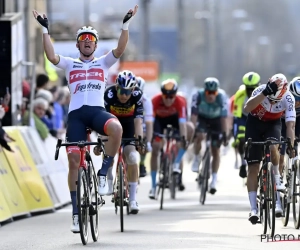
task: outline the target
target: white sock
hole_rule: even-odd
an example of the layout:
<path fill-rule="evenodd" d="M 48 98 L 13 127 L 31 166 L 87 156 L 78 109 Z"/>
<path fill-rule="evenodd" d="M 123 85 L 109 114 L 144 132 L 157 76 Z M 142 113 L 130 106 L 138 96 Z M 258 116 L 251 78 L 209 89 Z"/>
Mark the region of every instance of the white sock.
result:
<path fill-rule="evenodd" d="M 257 210 L 257 191 L 251 191 L 249 192 L 248 193 L 249 198 L 251 209 L 251 211 L 254 210 L 258 211 Z"/>
<path fill-rule="evenodd" d="M 217 173 L 212 173 L 212 182 L 214 182 L 214 184 L 217 180 Z"/>
<path fill-rule="evenodd" d="M 280 174 L 279 171 L 279 165 L 274 165 L 274 173 L 275 175 L 279 175 Z"/>
<path fill-rule="evenodd" d="M 281 205 L 280 192 L 277 191 L 276 193 L 277 195 L 276 205 L 282 206 Z"/>
<path fill-rule="evenodd" d="M 112 173 L 113 167 L 109 167 L 108 170 L 107 175 L 107 179 L 113 180 L 113 174 Z"/>
<path fill-rule="evenodd" d="M 135 201 L 136 199 L 136 191 L 138 184 L 137 182 L 130 182 L 128 183 L 129 185 L 129 200 L 131 201 Z"/>

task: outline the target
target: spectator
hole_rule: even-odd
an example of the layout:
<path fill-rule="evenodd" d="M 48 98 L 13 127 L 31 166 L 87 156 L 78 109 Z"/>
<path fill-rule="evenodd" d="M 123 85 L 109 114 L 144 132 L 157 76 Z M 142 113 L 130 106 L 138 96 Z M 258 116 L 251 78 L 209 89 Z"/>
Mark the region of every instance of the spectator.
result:
<path fill-rule="evenodd" d="M 0 145 L 7 150 L 13 152 L 13 151 L 8 144 L 8 142 L 14 141 L 4 130 L 2 127 L 2 126 L 1 122 L 3 117 L 4 117 L 6 112 L 5 111 L 4 106 L 3 108 L 0 104 Z"/>
<path fill-rule="evenodd" d="M 45 140 L 47 137 L 49 133 L 49 130 L 46 125 L 46 124 L 40 119 L 45 116 L 46 111 L 49 107 L 49 106 L 48 102 L 44 99 L 40 97 L 34 100 L 32 104 L 33 106 L 33 116 L 35 127 L 37 130 L 42 140 Z M 27 110 L 24 114 L 23 121 L 23 125 L 28 125 L 30 124 L 29 117 L 29 111 Z"/>
<path fill-rule="evenodd" d="M 41 89 L 46 89 L 49 81 L 49 77 L 45 74 L 39 74 L 36 79 L 36 88 L 35 93 L 36 93 Z"/>
<path fill-rule="evenodd" d="M 64 100 L 64 95 L 57 86 L 55 86 L 49 90 L 52 93 L 53 97 L 53 107 L 54 111 L 52 116 L 52 120 L 54 127 L 55 130 L 61 130 L 63 127 L 63 119 L 64 113 L 63 108 L 61 104 Z"/>

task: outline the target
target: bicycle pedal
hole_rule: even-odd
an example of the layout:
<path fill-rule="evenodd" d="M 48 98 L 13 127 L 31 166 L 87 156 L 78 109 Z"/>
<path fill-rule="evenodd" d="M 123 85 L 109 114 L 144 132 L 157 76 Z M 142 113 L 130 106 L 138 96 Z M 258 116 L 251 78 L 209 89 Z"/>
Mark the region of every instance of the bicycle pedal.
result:
<path fill-rule="evenodd" d="M 91 206 L 90 204 L 89 209 L 89 215 L 93 215 L 92 216 L 97 214 L 97 211 L 92 204 Z"/>

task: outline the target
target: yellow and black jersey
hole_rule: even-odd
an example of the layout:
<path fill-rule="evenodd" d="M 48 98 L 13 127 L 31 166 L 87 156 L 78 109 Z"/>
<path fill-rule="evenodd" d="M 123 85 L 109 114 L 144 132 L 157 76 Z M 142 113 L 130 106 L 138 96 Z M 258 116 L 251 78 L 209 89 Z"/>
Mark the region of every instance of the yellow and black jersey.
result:
<path fill-rule="evenodd" d="M 115 86 L 110 86 L 112 87 L 107 88 L 104 95 L 105 106 L 106 110 L 117 117 L 121 123 L 126 122 L 133 122 L 134 118 L 139 118 L 143 119 L 143 115 L 144 111 L 142 97 L 143 93 L 137 86 L 131 94 L 131 96 L 129 100 L 125 103 L 121 103 L 118 98 L 117 95 L 117 91 Z"/>

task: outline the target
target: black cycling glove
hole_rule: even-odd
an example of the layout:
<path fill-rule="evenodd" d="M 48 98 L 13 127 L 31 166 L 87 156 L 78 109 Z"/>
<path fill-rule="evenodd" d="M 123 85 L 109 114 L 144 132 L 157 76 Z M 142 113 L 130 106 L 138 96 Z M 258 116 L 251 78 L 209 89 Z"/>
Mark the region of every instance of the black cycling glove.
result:
<path fill-rule="evenodd" d="M 266 96 L 274 94 L 277 92 L 278 88 L 277 84 L 274 82 L 268 82 L 265 89 L 262 92 L 264 96 Z"/>

